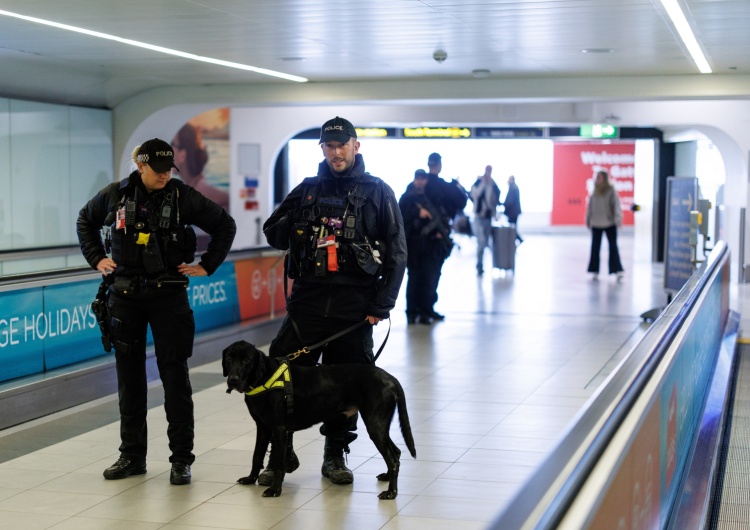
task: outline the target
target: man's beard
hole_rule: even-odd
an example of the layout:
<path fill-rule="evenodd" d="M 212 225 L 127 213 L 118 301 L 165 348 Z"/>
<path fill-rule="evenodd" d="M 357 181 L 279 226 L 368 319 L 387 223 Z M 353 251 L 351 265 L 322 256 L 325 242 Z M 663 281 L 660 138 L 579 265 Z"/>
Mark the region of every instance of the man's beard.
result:
<path fill-rule="evenodd" d="M 344 177 L 348 176 L 351 172 L 353 164 L 347 165 L 344 170 L 340 172 L 335 170 L 334 167 L 333 162 L 327 162 L 331 173 L 335 177 Z M 344 164 L 346 164 L 346 160 L 343 160 Z"/>

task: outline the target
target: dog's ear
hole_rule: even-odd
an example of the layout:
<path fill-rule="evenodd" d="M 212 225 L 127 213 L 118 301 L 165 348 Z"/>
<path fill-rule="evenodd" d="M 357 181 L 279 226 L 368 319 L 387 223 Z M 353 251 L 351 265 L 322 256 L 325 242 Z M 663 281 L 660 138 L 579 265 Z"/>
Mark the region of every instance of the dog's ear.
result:
<path fill-rule="evenodd" d="M 227 358 L 230 351 L 231 351 L 232 345 L 229 346 L 223 350 L 222 357 L 222 364 L 223 376 L 226 377 L 228 376 L 228 362 Z"/>
<path fill-rule="evenodd" d="M 232 352 L 237 348 L 242 345 L 243 341 L 238 341 L 231 344 L 223 350 L 222 357 L 222 362 L 223 376 L 226 377 L 229 375 L 229 357 Z"/>
<path fill-rule="evenodd" d="M 265 361 L 265 355 L 251 343 L 243 343 L 243 357 L 248 361 L 247 369 L 248 379 L 254 387 L 263 383 L 268 376 L 266 373 L 267 369 Z"/>

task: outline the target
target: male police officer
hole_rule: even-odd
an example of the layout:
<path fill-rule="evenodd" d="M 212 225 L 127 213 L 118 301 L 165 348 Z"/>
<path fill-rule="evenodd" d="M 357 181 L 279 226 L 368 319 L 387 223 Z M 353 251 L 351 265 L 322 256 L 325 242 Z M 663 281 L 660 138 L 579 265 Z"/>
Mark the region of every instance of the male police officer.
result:
<path fill-rule="evenodd" d="M 424 194 L 439 211 L 439 216 L 443 217 L 443 224 L 450 227 L 454 218 L 459 211 L 463 210 L 467 203 L 467 192 L 457 180 L 453 179 L 449 182 L 439 176 L 442 169 L 442 156 L 435 152 L 428 156 L 428 166 L 427 181 L 424 187 Z M 444 320 L 444 315 L 436 312 L 433 307 L 438 298 L 437 291 L 443 265 L 449 254 L 444 254 L 426 258 L 432 261 L 430 276 L 430 294 L 431 302 L 425 316 L 440 321 Z"/>
<path fill-rule="evenodd" d="M 272 356 L 286 356 L 305 346 L 316 344 L 360 322 L 364 324 L 293 361 L 313 366 L 321 356 L 324 364 L 373 363 L 373 325 L 388 317 L 395 304 L 406 267 L 406 249 L 403 223 L 393 190 L 384 182 L 366 172 L 355 128 L 345 119 L 336 116 L 321 127 L 320 143 L 325 159 L 319 164 L 317 176 L 308 178 L 292 190 L 265 223 L 263 229 L 269 244 L 278 249 L 288 250 L 286 268 L 294 283 L 287 304 L 288 313 L 269 349 Z M 347 420 L 324 423 L 320 430 L 326 436 L 322 474 L 336 484 L 352 483 L 353 474 L 344 464 L 343 453 L 349 451 L 348 444 L 354 440 L 357 414 Z M 286 472 L 292 472 L 299 464 L 289 442 Z M 270 484 L 274 471 L 267 468 L 258 480 L 262 484 Z"/>
<path fill-rule="evenodd" d="M 151 326 L 157 365 L 164 390 L 171 464 L 170 482 L 177 485 L 190 483 L 194 432 L 193 402 L 187 360 L 192 354 L 195 325 L 187 294 L 188 276 L 205 276 L 213 273 L 228 255 L 236 230 L 235 222 L 225 210 L 182 182 L 171 179 L 171 169 L 175 167 L 172 146 L 156 137 L 136 148 L 132 155 L 138 169 L 123 180 L 107 186 L 82 208 L 77 221 L 77 232 L 83 254 L 89 264 L 107 277 L 110 339 L 115 349 L 121 423 L 120 459 L 103 473 L 107 480 L 119 479 L 146 472 L 147 436 L 147 383 L 145 363 L 147 325 Z M 196 241 L 193 223 L 212 237 L 198 265 L 193 265 Z M 107 228 L 107 247 L 102 243 L 101 227 Z M 106 256 L 111 244 L 111 257 Z"/>

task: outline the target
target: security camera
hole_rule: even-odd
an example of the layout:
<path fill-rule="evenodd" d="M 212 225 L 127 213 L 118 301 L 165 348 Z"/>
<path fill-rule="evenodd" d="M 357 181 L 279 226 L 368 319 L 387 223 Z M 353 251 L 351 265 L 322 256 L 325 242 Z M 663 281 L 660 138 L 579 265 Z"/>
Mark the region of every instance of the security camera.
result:
<path fill-rule="evenodd" d="M 436 62 L 440 64 L 446 60 L 448 55 L 446 51 L 440 50 L 438 50 L 433 53 L 433 58 Z"/>

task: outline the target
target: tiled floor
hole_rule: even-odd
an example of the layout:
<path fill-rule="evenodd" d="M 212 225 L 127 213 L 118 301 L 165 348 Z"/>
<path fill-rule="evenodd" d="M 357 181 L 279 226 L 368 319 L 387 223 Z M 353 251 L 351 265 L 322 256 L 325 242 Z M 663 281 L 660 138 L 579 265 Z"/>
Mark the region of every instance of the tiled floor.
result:
<path fill-rule="evenodd" d="M 117 458 L 118 432 L 115 395 L 61 414 L 0 432 L 0 442 L 27 435 L 50 443 L 0 463 L 0 529 L 179 529 L 212 528 L 266 530 L 396 529 L 471 530 L 484 528 L 499 513 L 590 395 L 647 329 L 639 314 L 665 303 L 662 265 L 634 259 L 632 235 L 621 235 L 621 250 L 627 275 L 621 284 L 606 275 L 593 283 L 585 272 L 589 241 L 587 232 L 528 234 L 517 252 L 516 273 L 498 271 L 475 277 L 474 240 L 463 239 L 444 269 L 437 309 L 447 315 L 445 323 L 406 326 L 402 300 L 393 315 L 390 338 L 378 364 L 399 378 L 405 389 L 418 455 L 416 461 L 403 451 L 398 499 L 382 502 L 376 495 L 385 487 L 374 478 L 386 468 L 362 427 L 347 461 L 356 474 L 353 485 L 335 487 L 319 475 L 323 442 L 316 427 L 294 435 L 302 467 L 286 477 L 281 498 L 262 498 L 263 487 L 236 485 L 236 479 L 248 474 L 255 429 L 239 394 L 226 395 L 219 361 L 192 368 L 192 378 L 202 389 L 196 392 L 196 458 L 191 486 L 170 486 L 165 417 L 160 405 L 149 412 L 150 449 L 147 474 L 118 481 L 105 481 L 100 473 Z M 81 424 L 78 434 L 59 441 L 53 435 L 63 425 Z M 376 327 L 376 346 L 383 340 L 386 324 Z M 394 439 L 401 440 L 395 421 L 392 430 Z"/>

